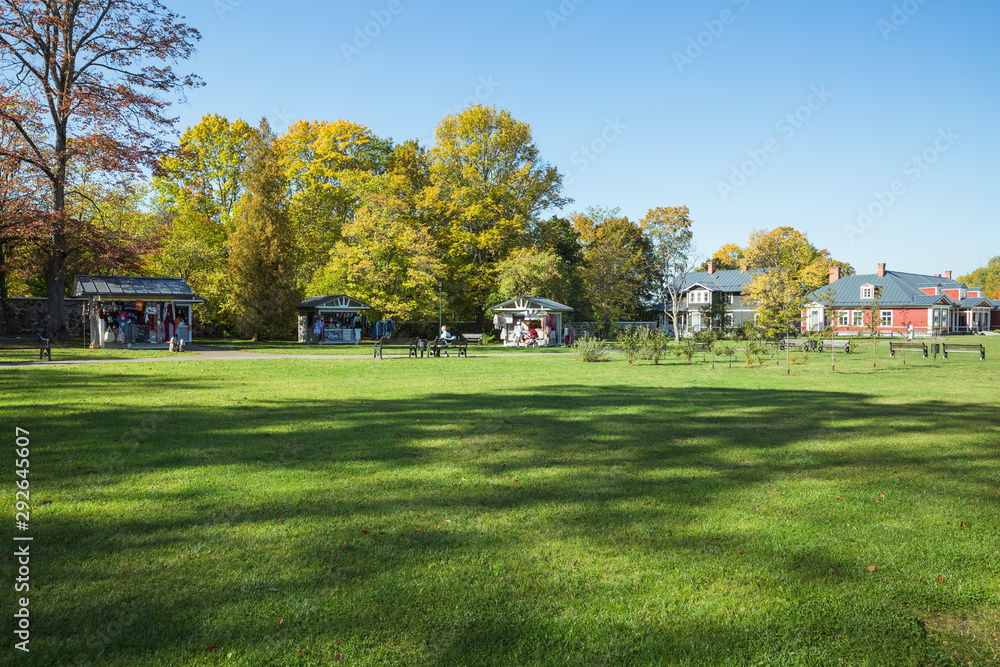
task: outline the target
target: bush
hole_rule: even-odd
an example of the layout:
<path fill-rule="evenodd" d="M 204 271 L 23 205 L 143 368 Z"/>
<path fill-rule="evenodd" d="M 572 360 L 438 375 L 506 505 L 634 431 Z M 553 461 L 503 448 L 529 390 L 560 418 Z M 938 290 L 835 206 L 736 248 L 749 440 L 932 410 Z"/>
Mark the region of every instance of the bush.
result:
<path fill-rule="evenodd" d="M 643 356 L 644 341 L 646 330 L 641 328 L 631 326 L 618 333 L 616 345 L 623 353 L 629 365 L 633 365 L 637 360 Z"/>
<path fill-rule="evenodd" d="M 581 361 L 588 362 L 596 362 L 603 361 L 606 354 L 607 350 L 603 343 L 595 337 L 589 334 L 586 334 L 574 343 L 574 348 Z"/>
<path fill-rule="evenodd" d="M 651 360 L 654 364 L 658 364 L 660 359 L 666 352 L 669 346 L 670 338 L 663 332 L 658 329 L 646 329 L 642 341 L 642 348 L 644 358 Z"/>

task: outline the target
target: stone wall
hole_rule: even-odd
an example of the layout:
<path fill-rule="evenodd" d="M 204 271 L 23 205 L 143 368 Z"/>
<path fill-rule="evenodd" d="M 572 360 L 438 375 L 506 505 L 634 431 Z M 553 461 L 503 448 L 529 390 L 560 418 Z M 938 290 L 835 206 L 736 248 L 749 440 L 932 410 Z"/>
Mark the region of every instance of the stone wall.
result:
<path fill-rule="evenodd" d="M 603 324 L 595 322 L 564 322 L 563 327 L 573 327 L 576 339 L 588 334 L 599 337 L 603 337 Z M 614 338 L 620 330 L 632 327 L 654 329 L 658 326 L 658 322 L 616 322 L 609 333 L 609 338 Z"/>
<path fill-rule="evenodd" d="M 8 329 L 13 332 L 44 332 L 48 329 L 47 298 L 9 298 L 9 324 Z M 66 298 L 65 303 L 68 330 L 71 337 L 82 338 L 86 336 L 88 329 L 86 309 L 89 299 L 82 299 Z"/>

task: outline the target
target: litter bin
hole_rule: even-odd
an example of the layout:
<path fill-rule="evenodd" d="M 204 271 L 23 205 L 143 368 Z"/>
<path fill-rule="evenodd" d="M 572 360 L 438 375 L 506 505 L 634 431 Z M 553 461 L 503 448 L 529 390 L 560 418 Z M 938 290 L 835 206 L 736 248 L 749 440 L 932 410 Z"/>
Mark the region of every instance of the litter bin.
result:
<path fill-rule="evenodd" d="M 424 339 L 417 339 L 417 348 L 419 353 L 421 357 L 427 352 L 428 346 L 428 340 Z"/>
<path fill-rule="evenodd" d="M 940 354 L 940 344 L 936 343 L 935 343 L 931 345 L 931 350 L 932 354 L 936 356 L 936 355 Z"/>

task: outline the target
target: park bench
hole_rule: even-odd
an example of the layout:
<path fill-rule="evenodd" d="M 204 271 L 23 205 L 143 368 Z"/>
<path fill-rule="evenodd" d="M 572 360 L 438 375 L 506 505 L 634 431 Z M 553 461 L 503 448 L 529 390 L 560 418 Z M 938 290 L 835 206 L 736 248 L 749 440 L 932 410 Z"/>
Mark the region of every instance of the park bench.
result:
<path fill-rule="evenodd" d="M 848 339 L 825 339 L 819 341 L 819 351 L 823 352 L 824 348 L 832 347 L 837 351 L 847 354 L 851 353 L 851 341 Z"/>
<path fill-rule="evenodd" d="M 374 351 L 373 358 L 383 359 L 383 351 L 388 350 L 407 350 L 407 357 L 417 358 L 420 354 L 418 348 L 418 339 L 406 338 L 391 339 L 384 337 L 377 340 L 374 346 Z"/>
<path fill-rule="evenodd" d="M 928 349 L 926 343 L 908 342 L 901 342 L 889 341 L 890 351 L 890 357 L 895 357 L 897 352 L 922 352 L 922 357 L 926 359 L 928 356 Z"/>
<path fill-rule="evenodd" d="M 809 339 L 780 339 L 778 343 L 778 349 L 783 351 L 787 348 L 791 350 L 807 350 L 811 347 Z"/>
<path fill-rule="evenodd" d="M 942 343 L 942 349 L 943 355 L 946 360 L 948 357 L 949 353 L 969 353 L 978 354 L 981 360 L 985 360 L 985 347 L 981 344 L 962 344 Z"/>
<path fill-rule="evenodd" d="M 51 362 L 51 350 L 49 340 L 38 333 L 21 333 L 19 334 L 0 334 L 0 350 L 14 350 L 37 349 L 39 352 L 39 360 L 42 360 L 46 355 Z"/>
<path fill-rule="evenodd" d="M 461 334 L 459 338 L 464 338 L 468 344 L 477 345 L 482 345 L 482 340 L 485 335 L 481 333 L 473 334 Z"/>
<path fill-rule="evenodd" d="M 428 357 L 440 357 L 442 351 L 456 351 L 458 357 L 467 356 L 468 341 L 462 336 L 455 336 L 450 341 L 440 338 L 436 339 L 430 342 L 428 349 Z"/>

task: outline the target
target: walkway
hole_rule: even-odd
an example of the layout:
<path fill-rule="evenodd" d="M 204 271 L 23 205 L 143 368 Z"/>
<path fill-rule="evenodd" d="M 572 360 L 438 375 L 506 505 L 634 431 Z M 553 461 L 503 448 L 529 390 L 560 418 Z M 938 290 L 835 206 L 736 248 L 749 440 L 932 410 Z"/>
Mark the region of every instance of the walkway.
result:
<path fill-rule="evenodd" d="M 160 357 L 148 357 L 36 361 L 0 362 L 0 368 L 15 368 L 130 363 L 144 363 L 202 361 L 263 360 L 287 359 L 326 360 L 359 360 L 372 359 L 369 355 L 297 354 L 274 354 L 224 350 L 207 347 L 195 346 L 188 349 L 183 353 Z M 541 354 L 533 352 L 520 353 L 470 354 L 469 358 L 481 358 L 495 356 L 505 357 L 516 356 L 563 356 L 558 354 Z M 394 355 L 386 354 L 384 358 L 407 358 L 406 355 Z M 58 356 L 58 348 L 52 352 Z"/>

